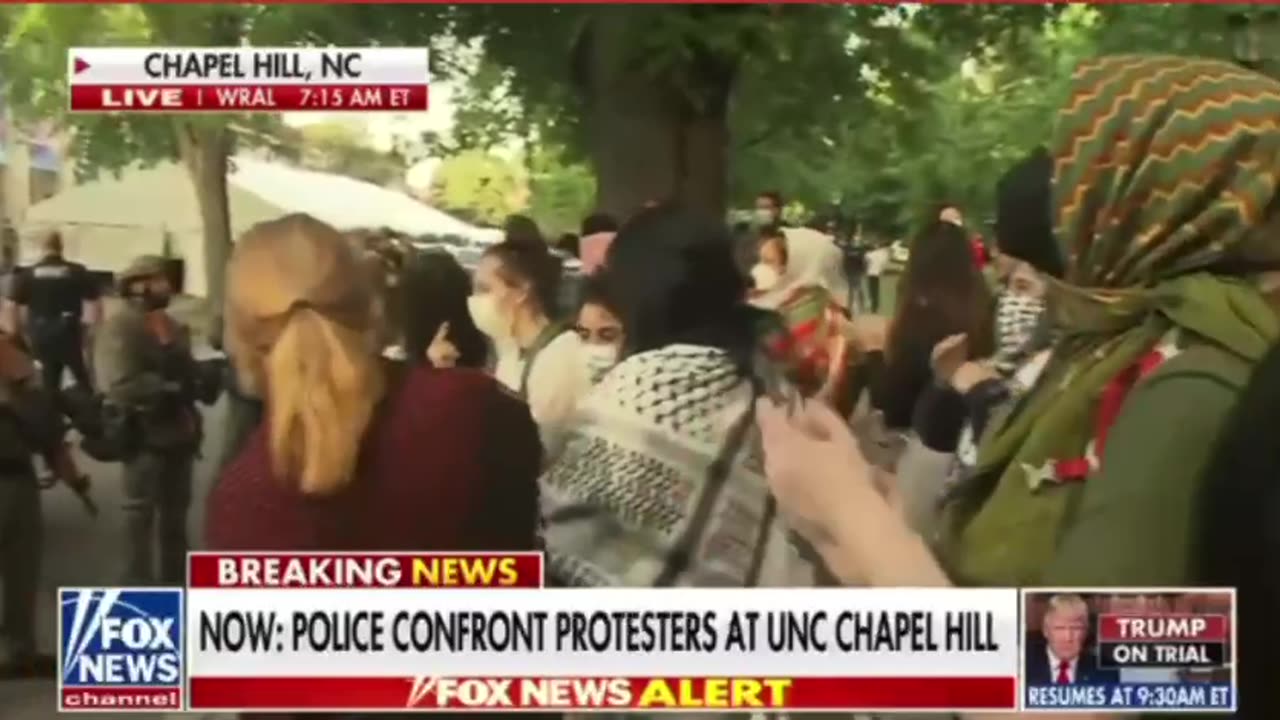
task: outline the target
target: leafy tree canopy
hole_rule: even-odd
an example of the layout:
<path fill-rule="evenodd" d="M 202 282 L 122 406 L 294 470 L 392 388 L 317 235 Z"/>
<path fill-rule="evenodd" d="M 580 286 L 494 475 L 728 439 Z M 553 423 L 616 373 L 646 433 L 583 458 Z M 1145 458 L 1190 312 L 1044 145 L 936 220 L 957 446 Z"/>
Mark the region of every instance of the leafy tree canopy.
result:
<path fill-rule="evenodd" d="M 384 152 L 369 146 L 363 128 L 359 124 L 337 121 L 327 121 L 304 125 L 296 131 L 296 145 L 299 164 L 312 169 L 345 175 L 383 186 L 394 185 L 403 182 L 406 166 L 404 159 L 396 152 Z"/>
<path fill-rule="evenodd" d="M 433 174 L 429 196 L 430 204 L 472 222 L 489 226 L 499 226 L 506 217 L 525 208 L 527 201 L 527 186 L 519 168 L 508 161 L 479 149 L 468 150 L 442 161 Z"/>
<path fill-rule="evenodd" d="M 52 119 L 60 122 L 73 138 L 69 151 L 80 177 L 168 159 L 180 159 L 190 173 L 199 201 L 203 225 L 205 281 L 210 302 L 220 307 L 223 278 L 231 240 L 225 180 L 229 158 L 239 143 L 273 142 L 280 121 L 272 116 L 67 114 L 66 62 L 69 49 L 82 46 L 209 46 L 368 43 L 383 27 L 345 6 L 209 4 L 82 5 L 60 4 L 35 4 L 3 8 L 5 33 L 0 48 L 5 96 L 18 119 Z"/>

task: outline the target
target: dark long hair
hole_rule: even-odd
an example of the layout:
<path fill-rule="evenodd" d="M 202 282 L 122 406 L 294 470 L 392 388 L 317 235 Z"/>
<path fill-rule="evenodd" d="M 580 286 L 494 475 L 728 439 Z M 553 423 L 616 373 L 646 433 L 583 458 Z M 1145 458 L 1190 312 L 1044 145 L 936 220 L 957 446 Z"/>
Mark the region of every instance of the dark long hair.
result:
<path fill-rule="evenodd" d="M 552 253 L 536 223 L 531 218 L 513 214 L 505 223 L 503 241 L 486 249 L 484 255 L 498 259 L 501 273 L 508 282 L 515 284 L 528 284 L 532 295 L 544 314 L 553 319 L 559 315 L 559 293 L 564 263 Z"/>
<path fill-rule="evenodd" d="M 870 387 L 871 404 L 883 412 L 885 424 L 891 428 L 909 427 L 918 401 L 932 380 L 931 353 L 937 343 L 953 334 L 968 333 L 970 359 L 989 357 L 993 351 L 994 304 L 991 292 L 976 265 L 965 232 L 951 223 L 934 220 L 912 243 L 911 254 L 899 285 L 896 310 L 887 341 L 884 370 Z"/>
<path fill-rule="evenodd" d="M 1197 503 L 1202 525 L 1198 529 L 1200 582 L 1207 585 L 1237 588 L 1238 626 L 1247 631 L 1238 633 L 1239 651 L 1240 717 L 1280 718 L 1280 691 L 1275 682 L 1280 676 L 1280 657 L 1275 652 L 1280 643 L 1280 623 L 1275 614 L 1280 605 L 1280 442 L 1276 442 L 1280 419 L 1280 346 L 1275 346 L 1260 362 L 1218 438 Z"/>
<path fill-rule="evenodd" d="M 993 350 L 993 297 L 984 277 L 974 262 L 972 251 L 964 230 L 948 222 L 934 221 L 912 242 L 910 255 L 899 284 L 895 315 L 887 346 L 887 359 L 891 362 L 916 349 L 927 348 L 926 353 L 938 342 L 951 335 L 967 332 L 972 358 L 988 357 Z"/>
<path fill-rule="evenodd" d="M 604 273 L 626 336 L 625 354 L 634 354 L 682 342 L 719 348 L 729 353 L 741 373 L 749 373 L 767 316 L 744 302 L 748 284 L 735 262 L 732 239 L 723 225 L 710 218 L 672 204 L 643 210 L 623 225 L 609 249 Z"/>
<path fill-rule="evenodd" d="M 437 250 L 414 254 L 407 260 L 401 276 L 401 297 L 404 308 L 404 350 L 412 364 L 426 363 L 425 351 L 442 323 L 449 322 L 448 338 L 459 351 L 459 366 L 476 368 L 483 367 L 486 360 L 487 348 L 484 336 L 476 327 L 468 312 L 467 298 L 471 291 L 471 281 L 465 270 L 450 253 Z"/>

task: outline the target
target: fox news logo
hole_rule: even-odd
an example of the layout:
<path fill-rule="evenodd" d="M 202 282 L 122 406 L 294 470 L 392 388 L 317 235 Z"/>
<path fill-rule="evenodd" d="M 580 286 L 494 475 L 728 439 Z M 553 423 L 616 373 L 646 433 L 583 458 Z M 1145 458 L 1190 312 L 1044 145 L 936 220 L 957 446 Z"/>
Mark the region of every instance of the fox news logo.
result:
<path fill-rule="evenodd" d="M 138 711 L 169 711 L 182 709 L 183 662 L 182 657 L 182 598 L 180 589 L 95 589 L 59 588 L 59 637 L 59 710 L 64 711 L 99 711 L 107 709 Z"/>

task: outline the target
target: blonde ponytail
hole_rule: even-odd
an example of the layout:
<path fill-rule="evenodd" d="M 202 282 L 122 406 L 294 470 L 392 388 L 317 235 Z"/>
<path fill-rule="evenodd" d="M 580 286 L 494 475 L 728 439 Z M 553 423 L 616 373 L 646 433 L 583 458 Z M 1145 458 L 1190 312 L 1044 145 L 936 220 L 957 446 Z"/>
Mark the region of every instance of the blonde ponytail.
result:
<path fill-rule="evenodd" d="M 344 488 L 354 477 L 362 440 L 377 405 L 385 391 L 385 378 L 380 359 L 368 351 L 367 332 L 344 326 L 311 309 L 303 307 L 292 310 L 275 342 L 266 354 L 264 366 L 268 391 L 269 443 L 274 473 L 279 477 L 295 479 L 303 493 L 328 496 Z"/>

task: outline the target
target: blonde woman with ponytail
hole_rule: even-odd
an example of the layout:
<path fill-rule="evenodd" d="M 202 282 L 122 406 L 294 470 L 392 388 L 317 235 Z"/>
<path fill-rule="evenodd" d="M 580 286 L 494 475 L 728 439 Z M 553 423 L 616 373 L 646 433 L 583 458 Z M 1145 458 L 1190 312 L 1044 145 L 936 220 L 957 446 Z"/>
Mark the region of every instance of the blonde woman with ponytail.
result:
<path fill-rule="evenodd" d="M 537 430 L 523 404 L 482 373 L 403 366 L 381 357 L 382 313 L 377 293 L 354 248 L 338 230 L 300 213 L 257 225 L 240 238 L 227 272 L 227 344 L 241 387 L 253 389 L 265 402 L 264 421 L 225 470 L 208 503 L 208 545 L 222 549 L 526 549 L 534 547 L 537 512 L 536 478 L 541 460 Z"/>

